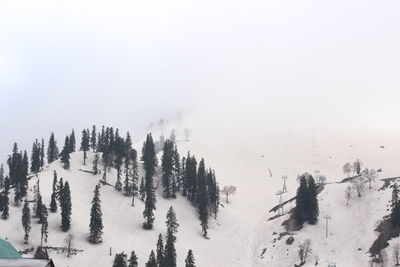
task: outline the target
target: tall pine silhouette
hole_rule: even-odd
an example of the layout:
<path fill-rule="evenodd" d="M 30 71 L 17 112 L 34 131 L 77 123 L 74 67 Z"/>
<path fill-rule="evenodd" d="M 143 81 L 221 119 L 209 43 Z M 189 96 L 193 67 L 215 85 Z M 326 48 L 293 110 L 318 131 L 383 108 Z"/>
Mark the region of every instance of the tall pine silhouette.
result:
<path fill-rule="evenodd" d="M 89 238 L 90 242 L 95 243 L 101 242 L 101 238 L 103 233 L 103 225 L 102 216 L 100 194 L 99 189 L 100 189 L 99 185 L 96 185 L 94 192 L 94 196 L 92 201 L 92 205 L 90 215 L 90 233 Z"/>

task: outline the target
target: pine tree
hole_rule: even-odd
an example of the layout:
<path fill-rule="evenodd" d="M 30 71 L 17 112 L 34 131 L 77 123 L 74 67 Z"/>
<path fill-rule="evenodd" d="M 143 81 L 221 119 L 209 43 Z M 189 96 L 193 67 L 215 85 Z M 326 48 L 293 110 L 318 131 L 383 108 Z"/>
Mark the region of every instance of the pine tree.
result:
<path fill-rule="evenodd" d="M 65 143 L 63 149 L 60 154 L 60 160 L 64 165 L 63 164 L 64 169 L 69 169 L 70 167 L 70 149 L 71 149 L 70 145 L 70 141 L 68 136 L 66 136 L 65 141 Z"/>
<path fill-rule="evenodd" d="M 65 184 L 62 189 L 60 197 L 61 217 L 62 217 L 61 222 L 61 227 L 63 231 L 68 231 L 70 227 L 71 219 L 71 211 L 72 207 L 71 200 L 71 195 L 70 188 L 68 182 L 66 180 Z"/>
<path fill-rule="evenodd" d="M 195 262 L 192 250 L 190 249 L 188 252 L 187 256 L 185 260 L 185 267 L 196 267 L 195 264 Z"/>
<path fill-rule="evenodd" d="M 61 177 L 58 183 L 56 190 L 56 197 L 61 203 L 61 199 L 62 191 L 64 186 L 63 182 L 63 178 Z"/>
<path fill-rule="evenodd" d="M 144 183 L 144 178 L 142 177 L 140 185 L 140 189 L 139 190 L 140 194 L 140 198 L 143 202 L 144 201 L 146 194 Z"/>
<path fill-rule="evenodd" d="M 131 162 L 131 157 L 130 153 L 127 153 L 126 157 L 125 155 L 124 167 L 125 177 L 123 190 L 125 195 L 128 196 L 130 196 L 131 195 L 133 190 L 132 186 L 132 182 L 131 175 L 132 177 Z"/>
<path fill-rule="evenodd" d="M 174 185 L 173 177 L 174 163 L 174 144 L 170 140 L 166 140 L 164 143 L 162 159 L 162 179 L 164 191 L 164 195 L 166 198 L 175 197 L 176 197 L 173 189 Z"/>
<path fill-rule="evenodd" d="M 161 234 L 160 233 L 158 239 L 157 243 L 156 258 L 158 266 L 164 266 L 164 259 L 165 255 L 164 248 L 163 239 Z"/>
<path fill-rule="evenodd" d="M 213 170 L 209 169 L 208 173 L 207 174 L 207 185 L 209 192 L 210 214 L 211 213 L 215 214 L 214 215 L 215 220 L 217 216 L 220 199 L 220 193 L 218 183 L 216 182 L 215 173 Z"/>
<path fill-rule="evenodd" d="M 22 224 L 25 232 L 24 239 L 24 243 L 28 245 L 29 233 L 31 229 L 31 220 L 30 209 L 27 201 L 25 198 L 24 205 L 24 206 L 22 210 Z"/>
<path fill-rule="evenodd" d="M 58 159 L 59 150 L 58 149 L 56 141 L 54 135 L 54 133 L 52 132 L 50 137 L 48 146 L 47 155 L 47 159 L 49 164 Z"/>
<path fill-rule="evenodd" d="M 399 192 L 399 188 L 396 182 L 392 187 L 393 188 L 392 193 L 392 200 L 391 207 L 392 207 L 390 219 L 392 226 L 396 227 L 400 226 L 400 211 Z"/>
<path fill-rule="evenodd" d="M 50 210 L 51 212 L 55 213 L 57 210 L 57 204 L 55 192 L 54 191 L 51 195 Z"/>
<path fill-rule="evenodd" d="M 4 189 L 2 195 L 2 203 L 3 201 L 2 208 L 2 216 L 0 216 L 4 219 L 7 219 L 9 216 L 9 193 L 10 183 L 9 178 L 6 177 L 5 180 L 4 185 Z"/>
<path fill-rule="evenodd" d="M 94 125 L 93 124 L 92 129 L 90 140 L 90 146 L 93 151 L 94 152 L 95 152 L 97 148 L 96 131 L 96 126 Z"/>
<path fill-rule="evenodd" d="M 207 186 L 207 180 L 204 160 L 203 158 L 200 162 L 198 170 L 198 179 L 197 177 L 198 183 L 198 205 L 199 215 L 201 223 L 203 236 L 207 239 L 208 221 L 208 214 L 209 196 Z"/>
<path fill-rule="evenodd" d="M 90 232 L 89 239 L 91 243 L 98 243 L 102 241 L 103 227 L 102 215 L 101 206 L 100 194 L 99 189 L 100 189 L 99 185 L 96 185 L 94 192 L 94 196 L 92 201 L 92 205 L 90 215 Z"/>
<path fill-rule="evenodd" d="M 146 263 L 146 267 L 157 267 L 157 263 L 153 249 L 150 254 L 148 262 Z"/>
<path fill-rule="evenodd" d="M 89 132 L 88 132 L 85 130 L 82 131 L 82 135 L 81 148 L 80 148 L 84 153 L 84 165 L 86 165 L 87 153 L 87 152 L 89 149 Z"/>
<path fill-rule="evenodd" d="M 167 232 L 165 250 L 165 256 L 164 260 L 165 264 L 166 267 L 176 267 L 176 256 L 177 258 L 175 246 L 176 240 L 176 234 L 178 230 L 179 225 L 177 221 L 175 212 L 172 206 L 171 206 L 167 214 L 167 219 L 166 223 L 167 227 Z"/>
<path fill-rule="evenodd" d="M 143 215 L 145 219 L 145 221 L 143 224 L 143 228 L 149 230 L 153 228 L 153 224 L 155 219 L 154 215 L 154 211 L 156 208 L 155 203 L 156 205 L 156 198 L 154 189 L 153 185 L 153 181 L 152 177 L 146 177 L 145 186 L 146 197 L 145 202 L 145 208 L 143 212 Z"/>
<path fill-rule="evenodd" d="M 33 142 L 31 157 L 31 167 L 30 169 L 32 173 L 36 173 L 40 171 L 41 165 L 41 150 L 40 143 L 39 145 L 37 138 L 34 143 Z"/>
<path fill-rule="evenodd" d="M 127 256 L 123 251 L 122 253 L 116 254 L 114 260 L 113 267 L 127 267 Z"/>
<path fill-rule="evenodd" d="M 138 257 L 136 255 L 134 249 L 131 253 L 131 255 L 129 261 L 128 261 L 129 263 L 128 267 L 138 267 Z"/>
<path fill-rule="evenodd" d="M 40 167 L 43 171 L 44 163 L 44 148 L 45 150 L 44 144 L 44 140 L 42 137 L 41 143 L 40 158 Z"/>
<path fill-rule="evenodd" d="M 190 157 L 189 153 L 186 162 L 186 172 L 185 179 L 186 177 L 187 195 L 188 198 L 194 205 L 197 199 L 198 186 L 197 175 L 197 162 L 194 156 Z"/>
<path fill-rule="evenodd" d="M 75 136 L 74 129 L 72 129 L 72 132 L 69 138 L 69 142 L 68 143 L 69 147 L 68 152 L 70 153 L 75 152 L 76 148 L 76 141 Z"/>
<path fill-rule="evenodd" d="M 94 157 L 94 159 L 92 163 L 93 164 L 92 166 L 93 174 L 96 175 L 98 174 L 98 166 L 99 156 L 97 152 Z"/>
<path fill-rule="evenodd" d="M 319 215 L 319 210 L 318 201 L 317 190 L 316 186 L 315 181 L 311 175 L 310 175 L 308 179 L 307 202 L 308 209 L 307 220 L 310 224 L 315 224 Z"/>
<path fill-rule="evenodd" d="M 0 166 L 0 189 L 4 188 L 4 177 L 5 179 L 4 174 L 4 167 L 2 163 Z"/>
<path fill-rule="evenodd" d="M 35 214 L 36 218 L 40 219 L 39 220 L 39 223 L 42 223 L 43 221 L 43 207 L 42 198 L 39 192 L 39 195 L 37 199 Z"/>
<path fill-rule="evenodd" d="M 155 150 L 155 146 L 151 134 L 148 134 L 145 142 L 144 145 L 142 152 L 143 153 L 142 158 L 146 175 L 145 176 L 147 180 L 147 178 L 151 178 L 154 176 L 156 165 L 157 167 L 157 160 Z"/>
<path fill-rule="evenodd" d="M 42 207 L 42 213 L 41 230 L 41 246 L 43 246 L 43 241 L 47 243 L 48 235 L 48 213 L 46 205 L 43 204 Z"/>
<path fill-rule="evenodd" d="M 21 199 L 20 200 L 27 195 L 28 187 L 28 171 L 29 165 L 27 152 L 25 150 L 22 159 L 22 165 L 20 181 L 19 186 L 20 187 L 19 191 Z"/>
<path fill-rule="evenodd" d="M 172 182 L 173 187 L 172 188 L 174 196 L 176 197 L 175 193 L 181 190 L 181 188 L 182 180 L 181 182 L 182 176 L 181 169 L 180 156 L 178 152 L 177 147 L 178 146 L 174 145 L 173 154 L 173 184 Z"/>
<path fill-rule="evenodd" d="M 302 226 L 305 221 L 307 220 L 306 215 L 306 209 L 307 209 L 306 205 L 307 185 L 307 181 L 305 176 L 304 175 L 300 177 L 300 185 L 297 191 L 296 198 L 296 206 L 295 206 L 293 215 L 296 222 L 298 226 Z"/>

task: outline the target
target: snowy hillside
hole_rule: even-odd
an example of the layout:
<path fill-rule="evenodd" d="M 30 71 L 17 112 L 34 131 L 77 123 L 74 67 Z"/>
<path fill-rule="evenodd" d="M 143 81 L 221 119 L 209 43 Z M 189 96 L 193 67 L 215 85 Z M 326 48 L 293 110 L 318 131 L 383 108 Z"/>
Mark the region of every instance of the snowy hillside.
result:
<path fill-rule="evenodd" d="M 359 157 L 364 159 L 366 167 L 383 167 L 381 178 L 396 175 L 396 167 L 394 163 L 397 156 L 395 146 L 389 146 L 384 152 L 377 143 L 364 143 L 358 139 L 356 143 L 347 143 L 321 134 L 319 141 L 311 135 L 285 135 L 264 140 L 257 138 L 238 141 L 235 136 L 210 135 L 199 132 L 194 134 L 188 142 L 178 142 L 178 148 L 182 157 L 189 150 L 199 158 L 204 157 L 207 165 L 215 168 L 220 186 L 235 185 L 238 189 L 237 195 L 231 196 L 229 205 L 221 195 L 222 204 L 218 218 L 210 222 L 209 239 L 203 239 L 196 209 L 179 194 L 177 199 L 166 199 L 161 196 L 161 185 L 158 189 L 154 229 L 150 231 L 142 230 L 144 204 L 136 198 L 135 207 L 131 207 L 131 198 L 123 195 L 110 186 L 102 185 L 100 191 L 104 223 L 103 242 L 95 245 L 88 242 L 90 204 L 95 186 L 102 177 L 81 171 L 91 169 L 93 154 L 89 153 L 88 165 L 83 166 L 83 152 L 71 153 L 71 168 L 66 171 L 58 160 L 29 181 L 30 190 L 40 179 L 40 188 L 44 203 L 48 205 L 52 191 L 53 171 L 70 184 L 72 199 L 72 223 L 70 232 L 74 236 L 73 247 L 81 251 L 69 258 L 54 251 L 49 251 L 57 266 L 111 266 L 115 253 L 135 251 L 139 258 L 139 266 L 144 266 L 151 250 L 155 248 L 159 233 L 166 234 L 165 217 L 168 209 L 172 205 L 176 212 L 179 225 L 177 246 L 178 266 L 183 266 L 187 251 L 192 248 L 198 266 L 291 266 L 299 262 L 297 254 L 298 244 L 306 239 L 311 239 L 313 251 L 306 265 L 313 266 L 317 256 L 323 267 L 329 262 L 342 266 L 366 266 L 369 260 L 367 252 L 377 235 L 374 231 L 377 221 L 389 213 L 386 208 L 391 195 L 391 190 L 377 191 L 383 182 L 377 181 L 371 189 L 366 188 L 362 198 L 353 197 L 347 207 L 344 193 L 347 183 L 331 183 L 343 180 L 342 166 L 345 162 Z M 307 225 L 300 231 L 293 233 L 294 243 L 290 246 L 285 243 L 287 236 L 279 240 L 274 240 L 286 230 L 280 225 L 288 216 L 284 216 L 274 220 L 267 220 L 277 214 L 267 213 L 279 200 L 276 192 L 282 188 L 282 175 L 288 175 L 288 192 L 282 196 L 284 201 L 294 196 L 298 185 L 296 179 L 297 175 L 307 171 L 312 172 L 318 167 L 330 182 L 319 195 L 320 217 L 316 225 Z M 6 221 L 0 220 L 1 235 L 22 251 L 40 243 L 40 225 L 33 219 L 31 234 L 28 246 L 23 243 L 23 230 L 21 222 L 21 208 L 10 204 L 10 218 Z M 48 246 L 57 247 L 63 246 L 67 233 L 60 231 L 61 218 L 59 212 L 49 214 L 49 233 Z M 329 228 L 329 237 L 325 239 L 325 226 L 324 215 L 330 215 Z M 116 179 L 116 171 L 112 169 L 106 180 L 113 185 Z M 291 203 L 283 208 L 285 212 L 289 211 Z M 33 192 L 29 190 L 28 199 L 32 199 Z M 140 167 L 140 178 L 144 173 Z"/>

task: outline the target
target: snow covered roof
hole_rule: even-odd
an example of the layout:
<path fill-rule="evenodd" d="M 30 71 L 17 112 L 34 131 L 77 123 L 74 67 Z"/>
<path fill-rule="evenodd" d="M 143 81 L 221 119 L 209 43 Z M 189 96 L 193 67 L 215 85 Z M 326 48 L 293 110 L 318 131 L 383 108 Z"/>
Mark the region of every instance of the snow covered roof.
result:
<path fill-rule="evenodd" d="M 50 259 L 50 261 L 46 260 L 38 259 L 30 259 L 20 258 L 18 259 L 0 259 L 0 266 L 3 267 L 54 267 L 54 265 Z"/>
<path fill-rule="evenodd" d="M 15 259 L 22 258 L 21 256 L 15 248 L 8 242 L 2 239 L 0 239 L 0 259 L 6 258 L 9 259 Z"/>

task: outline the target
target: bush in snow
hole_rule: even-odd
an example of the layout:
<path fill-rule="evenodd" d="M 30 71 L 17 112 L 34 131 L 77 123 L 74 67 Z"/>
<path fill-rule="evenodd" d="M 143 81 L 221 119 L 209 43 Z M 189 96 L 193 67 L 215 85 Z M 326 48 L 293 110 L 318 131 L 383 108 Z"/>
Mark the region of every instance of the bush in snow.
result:
<path fill-rule="evenodd" d="M 299 258 L 301 262 L 301 265 L 305 263 L 307 258 L 311 253 L 312 252 L 311 245 L 311 241 L 308 239 L 306 239 L 303 243 L 299 245 L 299 249 L 298 252 Z"/>

